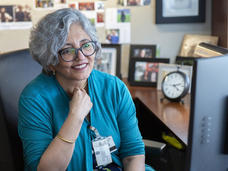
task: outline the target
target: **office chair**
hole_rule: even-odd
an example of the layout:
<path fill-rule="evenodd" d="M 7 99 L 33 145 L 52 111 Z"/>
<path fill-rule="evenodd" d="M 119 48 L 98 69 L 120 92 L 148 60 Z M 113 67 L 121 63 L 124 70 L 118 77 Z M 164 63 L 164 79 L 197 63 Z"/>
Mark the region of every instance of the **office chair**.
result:
<path fill-rule="evenodd" d="M 14 170 L 23 170 L 23 161 L 22 144 L 19 138 L 17 131 L 18 107 L 18 102 L 19 96 L 25 85 L 29 82 L 40 73 L 42 68 L 37 62 L 33 60 L 30 54 L 28 49 L 24 49 L 26 50 L 22 50 L 11 52 L 6 54 L 0 55 L 0 134 L 1 138 L 0 145 L 0 170 L 5 170 L 9 171 Z"/>
<path fill-rule="evenodd" d="M 37 62 L 33 60 L 30 54 L 28 49 L 24 49 L 0 55 L 0 140 L 0 170 L 14 171 L 15 170 L 23 170 L 24 166 L 23 157 L 22 144 L 19 138 L 17 130 L 18 110 L 18 100 L 21 92 L 27 83 L 28 83 L 34 78 L 41 72 L 42 68 Z M 154 143 L 150 141 L 146 140 L 145 143 L 149 150 L 153 150 L 158 151 L 162 149 L 160 144 L 156 142 Z"/>

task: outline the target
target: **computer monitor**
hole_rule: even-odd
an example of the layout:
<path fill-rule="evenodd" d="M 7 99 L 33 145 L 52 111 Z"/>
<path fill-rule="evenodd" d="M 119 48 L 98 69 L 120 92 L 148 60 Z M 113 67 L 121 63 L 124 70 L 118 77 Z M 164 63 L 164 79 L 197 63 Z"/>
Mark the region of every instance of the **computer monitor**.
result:
<path fill-rule="evenodd" d="M 228 89 L 228 55 L 224 55 L 218 57 L 204 58 L 196 59 L 194 63 L 193 69 L 193 73 L 191 95 L 190 121 L 189 126 L 188 140 L 187 155 L 187 160 L 185 171 L 228 171 L 228 154 L 227 150 L 228 144 L 227 140 L 228 132 Z"/>

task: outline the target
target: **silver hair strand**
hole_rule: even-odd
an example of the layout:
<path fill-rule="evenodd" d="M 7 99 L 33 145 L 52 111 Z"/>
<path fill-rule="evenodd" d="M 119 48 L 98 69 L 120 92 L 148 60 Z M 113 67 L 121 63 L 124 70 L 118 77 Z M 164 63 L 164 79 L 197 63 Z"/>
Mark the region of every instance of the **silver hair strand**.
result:
<path fill-rule="evenodd" d="M 31 32 L 29 44 L 30 52 L 33 57 L 38 63 L 42 65 L 44 71 L 49 72 L 48 65 L 56 65 L 59 63 L 58 56 L 58 52 L 64 45 L 67 39 L 67 38 L 71 24 L 75 23 L 79 23 L 82 27 L 84 31 L 88 34 L 91 39 L 92 40 L 97 42 L 97 51 L 96 56 L 99 56 L 101 53 L 101 45 L 98 41 L 98 39 L 95 28 L 85 16 L 80 12 L 76 10 L 69 8 L 65 8 L 56 11 L 47 15 L 40 20 L 37 25 L 33 28 Z"/>

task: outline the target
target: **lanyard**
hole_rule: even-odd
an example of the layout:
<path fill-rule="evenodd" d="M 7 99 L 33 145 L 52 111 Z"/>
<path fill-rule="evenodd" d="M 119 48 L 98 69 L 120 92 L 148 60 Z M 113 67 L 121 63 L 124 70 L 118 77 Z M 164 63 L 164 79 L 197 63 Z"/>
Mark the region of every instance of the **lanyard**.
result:
<path fill-rule="evenodd" d="M 112 163 L 112 159 L 111 155 L 110 146 L 109 138 L 101 136 L 96 128 L 90 125 L 89 128 L 95 135 L 95 139 L 92 140 L 92 145 L 94 154 L 96 159 L 97 167 L 100 168 L 109 164 Z"/>
<path fill-rule="evenodd" d="M 94 127 L 90 125 L 89 128 L 95 135 L 95 139 L 101 139 L 102 137 L 99 133 L 97 129 Z"/>

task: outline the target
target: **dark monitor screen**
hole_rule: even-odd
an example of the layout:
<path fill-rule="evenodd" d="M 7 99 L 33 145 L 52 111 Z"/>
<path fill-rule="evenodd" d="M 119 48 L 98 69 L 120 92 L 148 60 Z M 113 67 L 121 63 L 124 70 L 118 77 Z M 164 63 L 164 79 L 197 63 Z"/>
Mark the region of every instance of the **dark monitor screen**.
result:
<path fill-rule="evenodd" d="M 188 152 L 187 158 L 186 171 L 228 171 L 228 153 L 226 148 L 228 147 L 228 140 L 227 142 L 228 132 L 227 130 L 228 126 L 228 67 L 228 55 L 217 57 L 196 59 L 194 63 L 194 69 L 192 81 L 191 98 L 190 119 L 188 139 Z"/>

